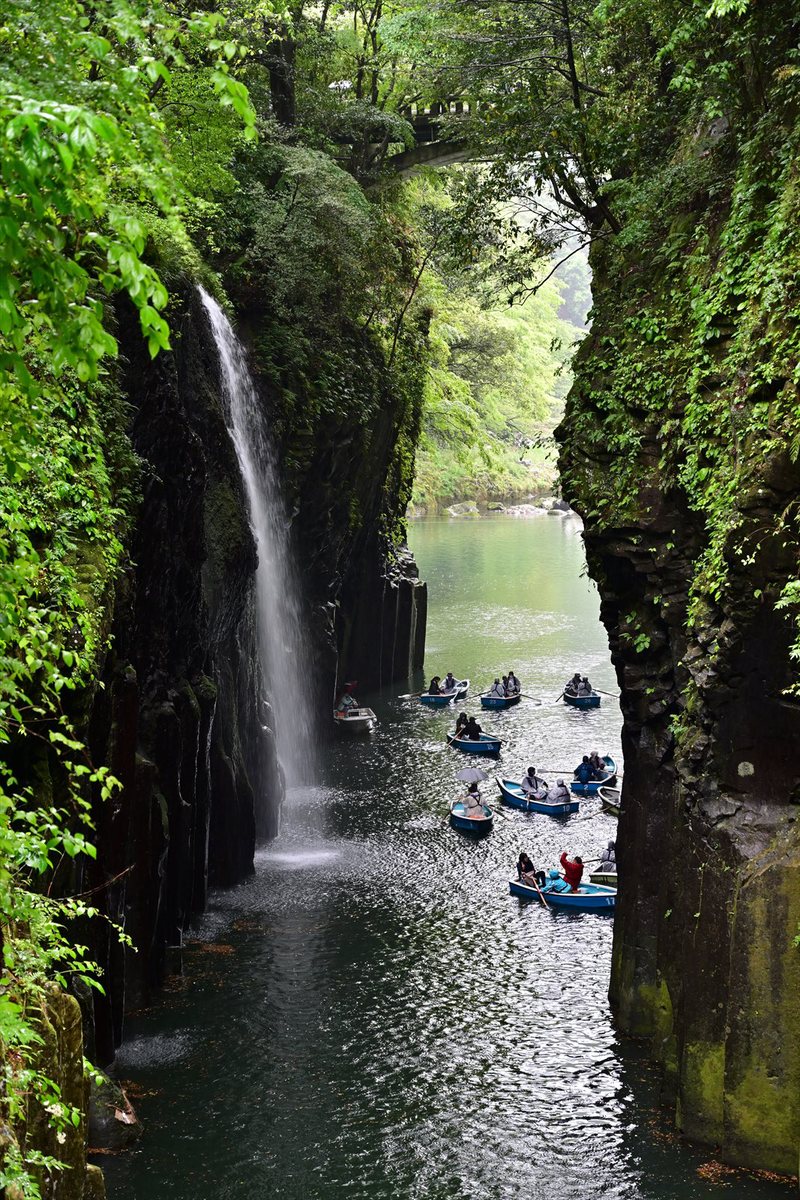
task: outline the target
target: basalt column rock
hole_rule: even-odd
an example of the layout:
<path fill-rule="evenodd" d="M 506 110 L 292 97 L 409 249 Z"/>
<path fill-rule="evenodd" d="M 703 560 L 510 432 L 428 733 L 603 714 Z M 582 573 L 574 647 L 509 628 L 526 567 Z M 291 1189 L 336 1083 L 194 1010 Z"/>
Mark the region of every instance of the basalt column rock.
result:
<path fill-rule="evenodd" d="M 418 570 L 412 554 L 404 545 L 390 556 L 381 555 L 376 545 L 373 554 L 365 560 L 349 596 L 345 596 L 339 631 L 339 656 L 348 678 L 352 677 L 365 686 L 381 686 L 394 680 L 407 678 L 423 665 L 427 607 L 427 585 L 419 580 Z"/>
<path fill-rule="evenodd" d="M 611 997 L 621 1032 L 646 1040 L 664 1068 L 664 1098 L 674 1108 L 678 1129 L 695 1140 L 719 1147 L 725 1161 L 794 1174 L 800 1145 L 800 875 L 800 772 L 796 750 L 800 742 L 800 705 L 792 698 L 791 625 L 774 606 L 783 586 L 797 570 L 792 542 L 777 527 L 774 515 L 791 509 L 800 494 L 800 468 L 774 443 L 738 494 L 739 515 L 722 553 L 726 576 L 717 594 L 689 595 L 708 542 L 705 520 L 663 472 L 661 448 L 631 396 L 630 424 L 637 430 L 637 483 L 598 519 L 597 499 L 614 464 L 607 447 L 588 449 L 577 433 L 586 414 L 602 428 L 601 390 L 591 365 L 598 346 L 589 344 L 581 349 L 579 373 L 560 432 L 565 495 L 584 516 L 588 564 L 601 592 L 601 609 L 621 690 L 625 770 L 618 844 L 621 884 L 615 921 Z M 601 308 L 588 341 L 606 336 Z"/>
<path fill-rule="evenodd" d="M 96 1001 L 96 1061 L 108 1063 L 121 1036 L 123 1008 L 140 1003 L 165 970 L 165 947 L 179 943 L 188 920 L 204 907 L 209 886 L 233 884 L 251 871 L 256 837 L 274 833 L 282 789 L 255 639 L 253 584 L 256 559 L 237 462 L 221 409 L 217 353 L 199 301 L 188 287 L 179 313 L 173 316 L 175 350 L 151 363 L 126 310 L 120 317 L 122 342 L 129 352 L 124 384 L 131 403 L 130 438 L 141 461 L 140 492 L 129 569 L 118 590 L 112 648 L 91 720 L 94 760 L 107 762 L 123 786 L 120 794 L 97 810 L 99 856 L 95 884 L 112 880 L 105 893 L 109 915 L 124 925 L 139 953 L 124 954 L 111 938 L 104 952 L 107 996 Z"/>

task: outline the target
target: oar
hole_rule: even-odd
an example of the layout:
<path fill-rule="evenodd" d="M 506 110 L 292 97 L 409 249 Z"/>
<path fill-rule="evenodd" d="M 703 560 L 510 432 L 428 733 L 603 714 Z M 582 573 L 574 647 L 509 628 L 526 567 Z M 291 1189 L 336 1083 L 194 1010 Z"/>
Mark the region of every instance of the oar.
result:
<path fill-rule="evenodd" d="M 517 693 L 523 698 L 527 698 L 532 700 L 536 703 L 540 705 L 543 703 L 541 699 L 530 695 L 525 693 Z"/>
<path fill-rule="evenodd" d="M 546 909 L 549 907 L 534 875 L 534 885 L 541 901 L 543 905 Z"/>
<path fill-rule="evenodd" d="M 565 692 L 561 691 L 563 692 L 551 703 L 554 705 L 558 703 L 563 697 Z"/>
<path fill-rule="evenodd" d="M 549 907 L 539 886 L 534 873 L 533 878 L 533 884 L 544 907 L 547 908 Z"/>
<path fill-rule="evenodd" d="M 603 695 L 608 696 L 612 698 L 619 698 L 621 693 L 610 693 L 598 688 L 594 688 L 595 691 Z"/>
<path fill-rule="evenodd" d="M 399 695 L 397 699 L 404 700 L 412 698 L 417 698 L 426 693 L 422 692 L 414 693 Z"/>
<path fill-rule="evenodd" d="M 501 815 L 504 819 L 508 820 L 512 820 L 511 815 L 507 813 L 501 808 L 492 806 L 487 803 L 486 805 L 494 814 Z"/>

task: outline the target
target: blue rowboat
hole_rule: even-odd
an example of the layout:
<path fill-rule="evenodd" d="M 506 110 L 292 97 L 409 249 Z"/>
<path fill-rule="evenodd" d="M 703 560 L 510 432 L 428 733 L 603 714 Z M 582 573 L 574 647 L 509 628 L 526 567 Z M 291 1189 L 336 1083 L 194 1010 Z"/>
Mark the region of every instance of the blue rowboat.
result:
<path fill-rule="evenodd" d="M 467 754 L 496 755 L 501 752 L 502 740 L 481 732 L 480 741 L 467 738 L 457 738 L 453 732 L 447 735 L 447 743 L 452 747 Z"/>
<path fill-rule="evenodd" d="M 456 800 L 451 803 L 449 813 L 450 824 L 455 829 L 473 835 L 482 835 L 490 832 L 493 826 L 494 815 L 492 809 L 487 805 L 482 805 L 481 809 L 477 811 L 475 816 L 469 816 L 462 800 Z"/>
<path fill-rule="evenodd" d="M 502 801 L 510 806 L 529 812 L 542 813 L 550 815 L 565 815 L 579 811 L 579 800 L 575 799 L 559 802 L 540 801 L 526 795 L 520 784 L 514 781 L 497 779 L 496 779 L 500 792 Z"/>
<path fill-rule="evenodd" d="M 481 696 L 480 700 L 482 709 L 497 710 L 508 709 L 520 703 L 522 695 L 518 693 L 504 697 L 488 695 L 489 696 Z"/>
<path fill-rule="evenodd" d="M 451 703 L 464 699 L 468 692 L 470 680 L 466 679 L 458 682 L 455 689 L 437 694 L 431 695 L 428 693 L 421 694 L 419 698 L 421 704 L 433 707 L 444 707 Z"/>
<path fill-rule="evenodd" d="M 590 695 L 573 695 L 566 691 L 563 694 L 563 699 L 566 704 L 579 709 L 587 709 L 599 707 L 601 702 L 601 697 L 599 693 L 592 691 Z"/>
<path fill-rule="evenodd" d="M 614 912 L 617 893 L 615 889 L 582 882 L 577 892 L 553 890 L 552 885 L 548 883 L 541 891 L 547 906 L 582 912 L 599 912 L 609 914 Z M 525 899 L 535 900 L 540 904 L 539 895 L 536 889 L 525 884 L 516 879 L 509 879 L 509 887 L 512 894 Z"/>
<path fill-rule="evenodd" d="M 616 763 L 610 756 L 606 755 L 602 757 L 607 769 L 602 778 L 583 784 L 576 780 L 572 780 L 569 785 L 572 792 L 577 795 L 581 796 L 596 795 L 601 788 L 607 785 L 613 785 L 616 777 Z"/>

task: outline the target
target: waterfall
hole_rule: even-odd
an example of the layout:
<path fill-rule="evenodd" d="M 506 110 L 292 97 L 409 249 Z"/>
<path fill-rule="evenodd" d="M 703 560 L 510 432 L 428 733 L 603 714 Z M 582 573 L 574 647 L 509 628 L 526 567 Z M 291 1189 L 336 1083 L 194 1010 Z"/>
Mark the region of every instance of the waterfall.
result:
<path fill-rule="evenodd" d="M 272 444 L 267 432 L 265 415 L 247 364 L 244 350 L 223 310 L 202 288 L 198 289 L 208 316 L 219 356 L 222 390 L 226 421 L 237 456 L 247 497 L 250 524 L 257 548 L 258 564 L 255 580 L 257 631 L 263 676 L 271 691 L 278 757 L 289 788 L 310 781 L 314 771 L 314 711 L 310 691 L 313 677 L 297 577 L 289 544 L 289 524 Z"/>

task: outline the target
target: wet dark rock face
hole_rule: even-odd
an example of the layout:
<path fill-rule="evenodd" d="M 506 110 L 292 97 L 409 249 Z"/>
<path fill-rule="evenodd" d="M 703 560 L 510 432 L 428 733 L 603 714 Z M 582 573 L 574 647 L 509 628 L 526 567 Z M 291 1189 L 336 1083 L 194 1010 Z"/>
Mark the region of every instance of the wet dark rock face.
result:
<path fill-rule="evenodd" d="M 721 600 L 709 598 L 697 623 L 688 627 L 689 584 L 704 543 L 704 525 L 678 488 L 658 485 L 658 449 L 641 432 L 641 488 L 627 499 L 618 522 L 586 516 L 585 538 L 590 572 L 600 587 L 603 617 L 621 689 L 625 767 L 618 845 L 621 885 L 615 925 L 611 996 L 622 1033 L 647 1040 L 664 1070 L 664 1099 L 674 1107 L 678 1129 L 694 1140 L 718 1146 L 725 1161 L 795 1173 L 800 1142 L 800 950 L 794 942 L 800 927 L 800 705 L 783 693 L 793 682 L 790 656 L 791 624 L 773 606 L 786 580 L 797 573 L 793 555 L 776 534 L 775 516 L 800 495 L 800 471 L 779 450 L 764 458 L 739 506 L 748 519 L 727 548 L 728 582 Z M 573 437 L 580 415 L 602 420 L 585 380 L 591 376 L 592 341 L 604 336 L 601 306 L 560 431 L 565 496 L 584 513 L 591 480 L 613 466 L 606 452 L 589 457 Z M 641 429 L 632 397 L 630 427 Z"/>
<path fill-rule="evenodd" d="M 176 328 L 175 351 L 152 362 L 122 314 L 122 341 L 130 350 L 123 384 L 131 405 L 130 441 L 141 460 L 140 500 L 130 552 L 130 566 L 118 587 L 111 650 L 92 713 L 91 740 L 95 762 L 106 762 L 123 786 L 112 802 L 97 807 L 98 859 L 91 884 L 117 879 L 106 891 L 109 915 L 124 925 L 139 953 L 125 953 L 111 940 L 106 948 L 107 996 L 95 999 L 94 1058 L 108 1063 L 122 1035 L 122 1011 L 141 1003 L 166 971 L 166 947 L 178 945 L 191 916 L 203 910 L 209 886 L 234 884 L 251 870 L 256 839 L 276 830 L 282 789 L 264 684 L 260 676 L 254 622 L 254 576 L 256 558 L 237 461 L 222 415 L 217 355 L 199 302 L 189 290 Z"/>
<path fill-rule="evenodd" d="M 142 465 L 129 566 L 117 587 L 111 647 L 91 710 L 90 738 L 94 762 L 107 764 L 123 786 L 111 801 L 96 805 L 98 860 L 88 866 L 86 884 L 131 938 L 138 952 L 124 951 L 112 935 L 96 951 L 104 970 L 106 995 L 83 999 L 88 1056 L 99 1065 L 109 1064 L 123 1035 L 123 1012 L 143 1004 L 173 965 L 186 927 L 205 905 L 209 887 L 232 885 L 251 871 L 256 842 L 275 835 L 284 788 L 272 731 L 267 681 L 261 678 L 256 642 L 254 578 L 257 561 L 238 464 L 223 416 L 216 348 L 195 288 L 186 283 L 172 319 L 174 351 L 151 360 L 128 311 L 120 313 L 120 339 L 127 352 L 122 386 L 130 405 L 129 438 Z M 292 533 L 319 671 L 311 685 L 319 697 L 320 719 L 329 724 L 337 679 L 356 677 L 364 688 L 404 676 L 422 661 L 426 595 L 409 552 L 386 537 L 387 526 L 402 530 L 403 495 L 395 465 L 398 441 L 409 422 L 402 406 L 376 405 L 373 420 L 320 443 L 312 466 L 313 489 L 288 478 L 301 494 L 292 519 Z M 270 420 L 270 396 L 265 394 L 265 412 Z"/>

